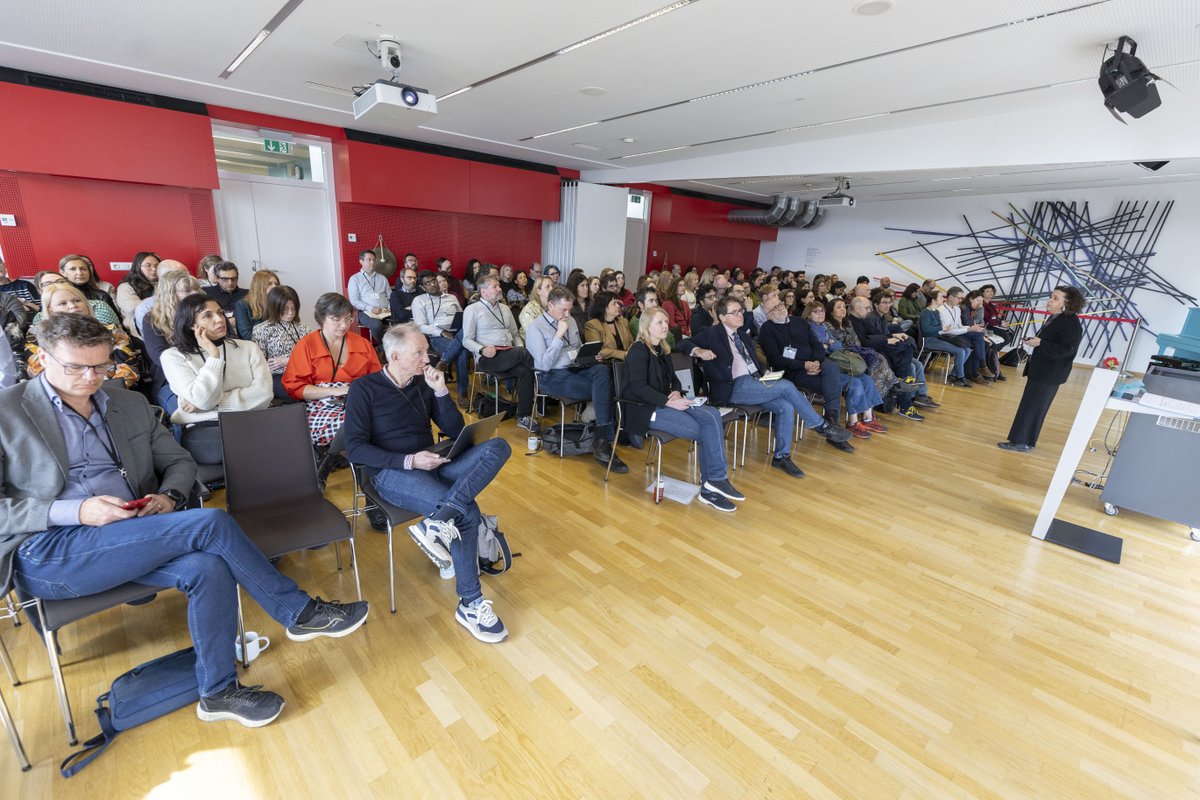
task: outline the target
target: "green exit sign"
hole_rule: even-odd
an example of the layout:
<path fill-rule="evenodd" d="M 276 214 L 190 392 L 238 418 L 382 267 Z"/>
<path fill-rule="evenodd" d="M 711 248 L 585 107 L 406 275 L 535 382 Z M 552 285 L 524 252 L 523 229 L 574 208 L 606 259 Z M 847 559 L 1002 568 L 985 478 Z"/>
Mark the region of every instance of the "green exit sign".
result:
<path fill-rule="evenodd" d="M 264 151 L 267 152 L 285 154 L 291 154 L 292 144 L 288 142 L 273 140 L 264 138 L 263 143 Z"/>

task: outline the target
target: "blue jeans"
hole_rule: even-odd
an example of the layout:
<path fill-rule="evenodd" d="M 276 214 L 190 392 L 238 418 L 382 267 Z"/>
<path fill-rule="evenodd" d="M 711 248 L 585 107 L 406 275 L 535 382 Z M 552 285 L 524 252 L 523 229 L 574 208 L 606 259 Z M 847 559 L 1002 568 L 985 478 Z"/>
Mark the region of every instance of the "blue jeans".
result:
<path fill-rule="evenodd" d="M 388 503 L 428 516 L 447 506 L 455 512 L 455 522 L 461 537 L 450 544 L 450 551 L 455 572 L 457 593 L 466 605 L 482 596 L 479 578 L 478 545 L 477 540 L 481 513 L 475 499 L 495 478 L 511 454 L 511 448 L 505 439 L 494 438 L 473 446 L 465 453 L 434 471 L 394 469 L 383 469 L 372 479 L 376 488 Z"/>
<path fill-rule="evenodd" d="M 950 342 L 935 336 L 927 336 L 924 343 L 927 350 L 950 353 L 954 358 L 954 365 L 951 375 L 957 379 L 964 379 L 965 375 L 964 370 L 971 355 L 971 349 L 956 346 Z"/>
<path fill-rule="evenodd" d="M 452 338 L 441 336 L 429 337 L 430 346 L 438 355 L 439 359 L 455 365 L 455 378 L 459 397 L 465 397 L 468 390 L 468 357 L 469 353 L 462 344 L 462 334 L 461 330 Z"/>
<path fill-rule="evenodd" d="M 868 373 L 864 374 L 852 377 L 843 375 L 845 383 L 847 413 L 851 415 L 860 414 L 884 402 Z"/>
<path fill-rule="evenodd" d="M 197 657 L 196 670 L 201 696 L 209 696 L 228 685 L 236 677 L 234 640 L 237 634 L 237 587 L 239 583 L 272 618 L 286 627 L 293 626 L 310 599 L 293 580 L 279 573 L 226 512 L 212 509 L 196 509 L 118 521 L 101 527 L 81 526 L 56 526 L 28 538 L 18 549 L 15 560 L 15 581 L 24 593 L 46 599 L 67 599 L 98 593 L 131 581 L 152 586 L 174 587 L 188 596 L 188 622 Z"/>
<path fill-rule="evenodd" d="M 770 385 L 765 385 L 756 377 L 745 375 L 734 380 L 730 403 L 762 406 L 775 415 L 774 456 L 778 458 L 788 456 L 794 429 L 794 416 L 799 414 L 804 423 L 811 427 L 820 427 L 824 422 L 822 416 L 816 413 L 812 406 L 799 390 L 788 380 L 779 380 Z"/>
<path fill-rule="evenodd" d="M 579 370 L 559 369 L 537 373 L 539 387 L 542 392 L 566 398 L 581 400 L 590 399 L 594 407 L 598 432 L 605 441 L 611 442 L 614 434 L 613 415 L 613 392 L 610 368 L 605 363 Z"/>
<path fill-rule="evenodd" d="M 649 429 L 664 432 L 677 437 L 697 441 L 701 481 L 722 481 L 727 479 L 727 465 L 725 455 L 722 418 L 720 412 L 712 406 L 704 405 L 682 411 L 666 407 L 657 408 Z"/>
<path fill-rule="evenodd" d="M 962 336 L 970 341 L 973 353 L 975 357 L 977 366 L 982 366 L 987 364 L 987 343 L 983 333 L 977 332 L 967 332 Z"/>

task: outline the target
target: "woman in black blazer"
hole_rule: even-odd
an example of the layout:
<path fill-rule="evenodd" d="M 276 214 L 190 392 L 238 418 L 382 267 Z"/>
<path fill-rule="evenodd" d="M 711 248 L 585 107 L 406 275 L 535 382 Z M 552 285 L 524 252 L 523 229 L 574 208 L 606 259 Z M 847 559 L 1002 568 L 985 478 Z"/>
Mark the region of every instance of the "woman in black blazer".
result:
<path fill-rule="evenodd" d="M 697 442 L 699 465 L 702 482 L 699 500 L 727 513 L 737 509 L 731 500 L 744 500 L 745 496 L 735 489 L 728 480 L 721 413 L 710 405 L 697 405 L 683 396 L 670 359 L 670 351 L 665 342 L 669 329 L 669 314 L 659 306 L 645 309 L 639 320 L 638 340 L 626 352 L 622 393 L 625 426 L 631 434 L 644 435 L 650 429 Z"/>
<path fill-rule="evenodd" d="M 1057 286 L 1047 302 L 1047 311 L 1052 315 L 1034 337 L 1024 340 L 1033 349 L 1026 365 L 1026 386 L 1007 441 L 996 444 L 1002 449 L 1026 453 L 1035 446 L 1048 410 L 1059 388 L 1068 378 L 1083 335 L 1082 326 L 1078 316 L 1086 301 L 1080 289 L 1069 286 Z"/>

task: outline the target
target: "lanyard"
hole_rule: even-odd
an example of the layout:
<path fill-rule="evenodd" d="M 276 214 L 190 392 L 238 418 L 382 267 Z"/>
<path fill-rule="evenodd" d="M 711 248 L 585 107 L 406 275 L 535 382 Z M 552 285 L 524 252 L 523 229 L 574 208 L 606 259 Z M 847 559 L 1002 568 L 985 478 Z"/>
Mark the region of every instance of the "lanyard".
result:
<path fill-rule="evenodd" d="M 300 336 L 298 332 L 298 326 L 294 323 L 281 323 L 281 330 L 291 339 L 293 346 L 299 342 Z"/>
<path fill-rule="evenodd" d="M 485 301 L 481 301 L 490 314 L 497 320 L 499 324 L 507 330 L 507 325 L 504 319 L 503 313 L 499 312 Z M 500 305 L 497 302 L 497 307 Z"/>
<path fill-rule="evenodd" d="M 122 465 L 114 442 L 111 441 L 111 434 L 104 436 L 89 419 L 65 402 L 62 406 L 80 418 L 94 434 L 98 440 L 123 479 L 129 486 L 127 470 Z M 107 425 L 104 429 L 107 433 Z"/>
<path fill-rule="evenodd" d="M 414 412 L 418 412 L 422 414 L 422 418 L 427 421 L 431 418 L 430 410 L 425 404 L 424 398 L 418 388 L 417 395 L 420 402 L 420 407 L 413 403 L 404 390 L 385 368 L 383 371 L 387 379 L 397 390 L 402 398 L 407 402 Z M 406 385 L 412 385 L 416 377 L 414 375 Z"/>
<path fill-rule="evenodd" d="M 346 339 L 344 335 L 336 358 L 334 358 L 331 376 L 331 382 L 337 383 L 336 375 L 345 347 Z M 332 358 L 333 356 L 332 351 L 322 331 L 320 335 L 327 350 Z"/>

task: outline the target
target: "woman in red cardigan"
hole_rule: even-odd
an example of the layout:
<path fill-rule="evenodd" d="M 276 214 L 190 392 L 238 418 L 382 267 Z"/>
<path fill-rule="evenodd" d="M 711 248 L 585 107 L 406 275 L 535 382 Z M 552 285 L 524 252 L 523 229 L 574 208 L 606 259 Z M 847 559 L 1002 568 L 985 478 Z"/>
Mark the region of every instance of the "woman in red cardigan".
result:
<path fill-rule="evenodd" d="M 664 272 L 660 279 L 658 289 L 658 297 L 660 305 L 669 314 L 669 328 L 677 340 L 690 336 L 691 308 L 683 296 L 686 290 L 686 285 L 680 279 L 669 272 Z"/>

